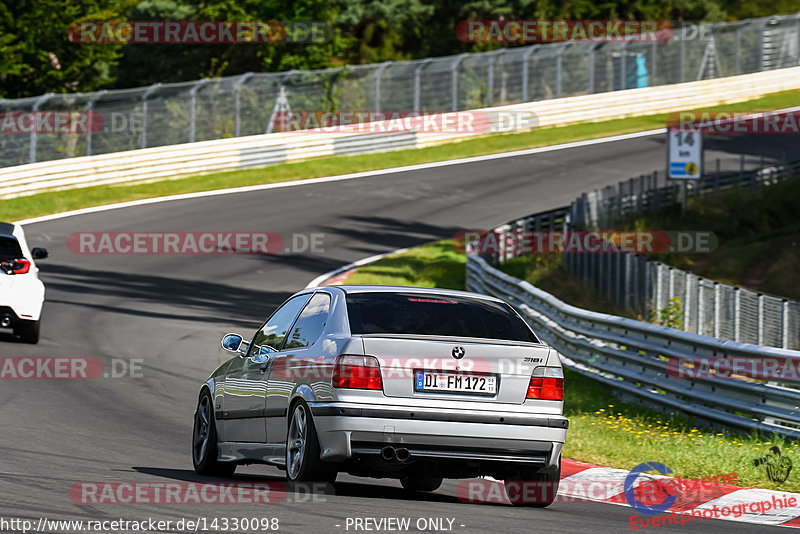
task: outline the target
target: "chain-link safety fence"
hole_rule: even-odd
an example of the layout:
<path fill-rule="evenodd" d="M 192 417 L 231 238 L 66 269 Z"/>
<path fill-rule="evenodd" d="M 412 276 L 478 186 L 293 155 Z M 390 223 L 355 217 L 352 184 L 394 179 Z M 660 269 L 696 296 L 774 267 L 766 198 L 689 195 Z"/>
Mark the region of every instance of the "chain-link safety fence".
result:
<path fill-rule="evenodd" d="M 587 280 L 600 296 L 617 305 L 638 314 L 645 320 L 663 321 L 662 315 L 669 318 L 670 325 L 688 332 L 746 343 L 800 350 L 800 302 L 757 292 L 711 280 L 648 258 L 642 255 L 617 251 L 593 252 L 579 251 L 561 254 L 567 272 Z M 495 230 L 500 236 L 494 241 L 503 243 L 503 233 L 557 231 L 581 231 L 607 229 L 638 215 L 680 203 L 682 196 L 691 197 L 714 195 L 734 188 L 755 189 L 800 177 L 800 161 L 744 171 L 744 162 L 739 172 L 715 173 L 693 183 L 665 185 L 664 173 L 640 176 L 603 189 L 580 195 L 570 206 L 533 215 L 509 223 Z M 517 246 L 478 254 L 493 266 L 526 253 Z"/>
<path fill-rule="evenodd" d="M 417 112 L 455 111 L 737 75 L 800 65 L 800 14 L 723 23 L 679 26 L 666 41 L 581 42 L 577 41 L 534 45 L 444 57 L 307 71 L 294 70 L 280 73 L 247 73 L 237 76 L 178 83 L 156 84 L 148 87 L 75 94 L 47 94 L 36 97 L 0 101 L 0 110 L 7 112 L 88 111 L 102 118 L 88 133 L 37 131 L 0 135 L 0 167 L 81 156 L 272 132 L 276 109 L 304 111 L 338 111 Z"/>

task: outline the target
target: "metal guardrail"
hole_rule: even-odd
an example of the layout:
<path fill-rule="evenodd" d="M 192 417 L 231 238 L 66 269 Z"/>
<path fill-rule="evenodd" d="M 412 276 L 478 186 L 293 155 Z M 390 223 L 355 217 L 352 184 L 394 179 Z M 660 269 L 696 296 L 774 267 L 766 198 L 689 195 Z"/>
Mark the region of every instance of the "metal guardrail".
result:
<path fill-rule="evenodd" d="M 253 168 L 275 163 L 342 154 L 360 154 L 421 147 L 472 138 L 490 133 L 484 126 L 472 132 L 450 131 L 398 131 L 387 122 L 364 133 L 309 131 L 267 134 L 198 142 L 58 160 L 0 168 L 0 199 L 33 194 L 43 191 L 176 178 L 212 172 Z M 800 89 L 800 66 L 727 78 L 689 82 L 683 84 L 618 91 L 476 110 L 476 121 L 495 126 L 502 122 L 498 117 L 518 114 L 535 118 L 534 126 L 543 127 L 607 120 L 644 114 L 665 113 L 752 99 L 774 92 Z M 531 122 L 515 122 L 506 132 L 531 130 Z"/>
<path fill-rule="evenodd" d="M 93 135 L 73 136 L 55 133 L 0 136 L 0 167 L 58 159 L 268 133 L 281 95 L 292 110 L 345 111 L 455 111 L 644 87 L 650 87 L 745 74 L 800 65 L 797 42 L 800 35 L 800 13 L 723 23 L 695 25 L 681 22 L 665 41 L 582 42 L 578 41 L 507 48 L 487 52 L 308 71 L 295 70 L 273 73 L 246 73 L 242 75 L 79 94 L 49 94 L 28 98 L 0 101 L 0 107 L 12 111 L 92 111 L 104 117 L 104 130 Z"/>
<path fill-rule="evenodd" d="M 584 310 L 569 305 L 530 284 L 501 272 L 476 255 L 467 256 L 467 290 L 500 297 L 516 307 L 543 340 L 559 351 L 565 366 L 595 379 L 617 391 L 634 396 L 644 402 L 674 411 L 681 411 L 718 425 L 800 438 L 800 391 L 779 383 L 766 383 L 739 378 L 713 379 L 695 378 L 691 380 L 669 376 L 667 366 L 672 358 L 745 358 L 750 359 L 777 358 L 792 361 L 795 368 L 800 361 L 800 352 L 727 341 L 685 332 L 671 328 Z"/>

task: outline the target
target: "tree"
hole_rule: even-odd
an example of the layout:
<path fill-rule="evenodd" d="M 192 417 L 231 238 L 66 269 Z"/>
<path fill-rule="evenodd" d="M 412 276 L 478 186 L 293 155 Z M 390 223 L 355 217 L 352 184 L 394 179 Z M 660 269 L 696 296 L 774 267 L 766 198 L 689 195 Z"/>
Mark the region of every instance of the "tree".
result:
<path fill-rule="evenodd" d="M 0 83 L 0 98 L 21 98 L 51 92 L 58 93 L 92 91 L 112 82 L 110 70 L 117 58 L 119 46 L 112 44 L 87 44 L 71 42 L 68 38 L 68 30 L 71 23 L 78 20 L 97 19 L 102 20 L 119 19 L 117 8 L 118 0 L 74 0 L 67 2 L 56 0 L 0 0 Z"/>

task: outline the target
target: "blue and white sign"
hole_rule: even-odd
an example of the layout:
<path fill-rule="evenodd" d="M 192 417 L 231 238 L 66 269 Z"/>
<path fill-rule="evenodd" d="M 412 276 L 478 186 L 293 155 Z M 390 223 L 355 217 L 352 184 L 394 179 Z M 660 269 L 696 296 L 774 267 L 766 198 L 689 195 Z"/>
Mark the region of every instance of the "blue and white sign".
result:
<path fill-rule="evenodd" d="M 699 179 L 702 175 L 702 133 L 691 131 L 682 131 L 675 129 L 667 129 L 668 144 L 668 178 L 675 179 Z"/>

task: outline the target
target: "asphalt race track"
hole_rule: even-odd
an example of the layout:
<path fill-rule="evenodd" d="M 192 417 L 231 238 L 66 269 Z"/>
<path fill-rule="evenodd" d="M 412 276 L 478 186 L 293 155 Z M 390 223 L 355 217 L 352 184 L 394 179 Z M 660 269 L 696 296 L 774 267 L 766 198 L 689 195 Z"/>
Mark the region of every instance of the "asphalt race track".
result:
<path fill-rule="evenodd" d="M 396 481 L 359 479 L 340 474 L 335 489 L 313 495 L 290 493 L 284 503 L 273 505 L 85 505 L 72 503 L 68 491 L 75 482 L 164 482 L 209 480 L 194 475 L 190 454 L 191 431 L 198 387 L 216 365 L 229 357 L 219 347 L 220 336 L 232 330 L 248 335 L 282 300 L 320 274 L 363 257 L 450 236 L 463 229 L 487 228 L 518 216 L 565 205 L 581 192 L 665 167 L 664 137 L 660 135 L 560 151 L 367 178 L 161 203 L 95 213 L 28 225 L 26 229 L 30 246 L 48 246 L 51 257 L 39 263 L 47 291 L 41 343 L 36 346 L 18 344 L 9 336 L 0 337 L 0 356 L 98 357 L 109 373 L 115 360 L 141 359 L 141 375 L 91 380 L 0 380 L 0 516 L 31 519 L 148 519 L 278 517 L 281 532 L 346 532 L 346 518 L 376 517 L 439 518 L 452 518 L 455 532 L 627 532 L 631 508 L 601 504 L 557 504 L 543 510 L 461 503 L 455 496 L 456 481 L 449 481 L 435 494 L 408 496 Z M 324 234 L 324 254 L 179 256 L 77 255 L 66 250 L 67 235 L 81 231 L 147 231 L 151 232 L 254 231 Z M 750 158 L 800 157 L 800 149 L 790 136 L 760 136 L 746 142 L 720 136 L 707 140 L 707 158 L 727 157 L 726 168 L 738 166 L 738 154 L 745 150 Z M 679 527 L 660 527 L 657 531 L 752 533 L 768 529 L 754 525 L 708 520 Z M 280 470 L 252 465 L 238 470 L 235 478 L 242 482 L 283 481 Z"/>

